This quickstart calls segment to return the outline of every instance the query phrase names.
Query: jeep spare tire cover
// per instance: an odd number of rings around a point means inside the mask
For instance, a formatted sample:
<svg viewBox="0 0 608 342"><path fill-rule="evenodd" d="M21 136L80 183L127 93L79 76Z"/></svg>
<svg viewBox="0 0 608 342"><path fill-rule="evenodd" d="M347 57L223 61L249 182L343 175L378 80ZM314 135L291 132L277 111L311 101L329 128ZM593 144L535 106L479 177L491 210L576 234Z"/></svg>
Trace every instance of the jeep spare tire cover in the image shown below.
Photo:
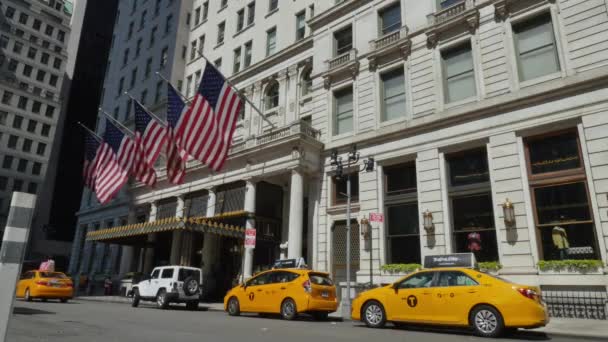
<svg viewBox="0 0 608 342"><path fill-rule="evenodd" d="M193 277L187 277L184 281L183 286L183 290L185 295L190 296L197 294L199 290L199 284L197 280Z"/></svg>

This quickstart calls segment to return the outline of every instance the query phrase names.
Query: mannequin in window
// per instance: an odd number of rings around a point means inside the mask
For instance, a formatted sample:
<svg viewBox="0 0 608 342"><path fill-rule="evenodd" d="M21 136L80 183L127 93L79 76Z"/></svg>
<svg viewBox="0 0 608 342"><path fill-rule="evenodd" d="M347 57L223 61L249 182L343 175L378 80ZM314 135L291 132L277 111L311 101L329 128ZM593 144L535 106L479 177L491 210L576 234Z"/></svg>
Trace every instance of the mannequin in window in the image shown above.
<svg viewBox="0 0 608 342"><path fill-rule="evenodd" d="M569 247L569 243L566 231L563 227L555 226L552 230L552 238L554 246L558 252L558 256L560 260L566 259L566 252Z"/></svg>
<svg viewBox="0 0 608 342"><path fill-rule="evenodd" d="M467 239L468 243L467 242L467 247L469 251L475 254L482 249L481 242L481 237L479 233L477 232L472 232L467 235Z"/></svg>

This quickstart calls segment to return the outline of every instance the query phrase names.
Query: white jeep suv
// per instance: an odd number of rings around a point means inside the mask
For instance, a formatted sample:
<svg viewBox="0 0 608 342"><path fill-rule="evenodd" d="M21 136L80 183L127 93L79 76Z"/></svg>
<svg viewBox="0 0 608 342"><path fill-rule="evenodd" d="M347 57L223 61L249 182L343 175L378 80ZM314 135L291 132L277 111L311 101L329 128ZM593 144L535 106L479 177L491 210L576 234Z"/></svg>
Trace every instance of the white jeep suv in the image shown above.
<svg viewBox="0 0 608 342"><path fill-rule="evenodd" d="M148 301L156 301L158 309L166 309L170 303L185 303L188 310L197 310L201 293L202 276L202 272L200 268L187 267L183 266L164 266L154 268L150 276L133 286L132 306L136 308L141 300Z"/></svg>

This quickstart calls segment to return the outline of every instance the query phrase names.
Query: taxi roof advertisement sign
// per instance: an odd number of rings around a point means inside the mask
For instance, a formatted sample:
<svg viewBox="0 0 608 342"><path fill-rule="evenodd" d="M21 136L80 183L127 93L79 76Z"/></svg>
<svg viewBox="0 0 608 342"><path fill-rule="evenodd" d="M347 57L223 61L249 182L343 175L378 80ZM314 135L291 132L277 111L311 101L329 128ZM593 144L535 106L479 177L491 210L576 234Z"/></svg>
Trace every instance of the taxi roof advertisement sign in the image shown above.
<svg viewBox="0 0 608 342"><path fill-rule="evenodd" d="M424 261L424 268L449 267L457 267L476 268L477 264L475 257L473 253L458 253L454 254L439 255L429 256L425 256Z"/></svg>

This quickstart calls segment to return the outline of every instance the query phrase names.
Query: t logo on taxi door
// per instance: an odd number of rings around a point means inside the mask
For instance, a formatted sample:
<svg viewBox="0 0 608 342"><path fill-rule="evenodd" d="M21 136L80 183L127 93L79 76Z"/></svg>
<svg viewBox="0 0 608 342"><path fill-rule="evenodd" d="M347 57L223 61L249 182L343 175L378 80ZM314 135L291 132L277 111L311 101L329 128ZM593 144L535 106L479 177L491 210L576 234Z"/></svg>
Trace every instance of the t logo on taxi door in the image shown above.
<svg viewBox="0 0 608 342"><path fill-rule="evenodd" d="M253 301L254 299L254 294L255 293L251 292L248 297L249 297L250 301Z"/></svg>
<svg viewBox="0 0 608 342"><path fill-rule="evenodd" d="M412 307L412 308L417 306L417 298L415 296L411 295L407 297L407 302L410 307Z"/></svg>

